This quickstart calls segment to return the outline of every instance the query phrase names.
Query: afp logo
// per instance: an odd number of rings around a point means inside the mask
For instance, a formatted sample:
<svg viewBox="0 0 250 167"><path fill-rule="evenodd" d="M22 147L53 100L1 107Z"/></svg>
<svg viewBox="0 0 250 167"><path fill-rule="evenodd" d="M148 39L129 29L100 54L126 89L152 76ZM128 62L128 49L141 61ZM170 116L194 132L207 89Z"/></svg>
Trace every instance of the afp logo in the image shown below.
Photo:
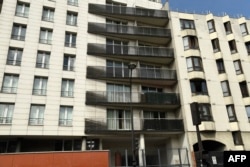
<svg viewBox="0 0 250 167"><path fill-rule="evenodd" d="M250 151L224 151L224 167L248 167L250 163Z"/></svg>

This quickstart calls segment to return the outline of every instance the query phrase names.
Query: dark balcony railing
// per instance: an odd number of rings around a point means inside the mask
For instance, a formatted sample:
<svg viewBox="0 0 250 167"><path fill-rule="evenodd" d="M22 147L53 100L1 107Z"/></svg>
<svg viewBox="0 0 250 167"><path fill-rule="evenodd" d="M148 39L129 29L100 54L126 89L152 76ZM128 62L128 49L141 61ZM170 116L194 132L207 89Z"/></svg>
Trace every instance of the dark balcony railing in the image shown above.
<svg viewBox="0 0 250 167"><path fill-rule="evenodd" d="M130 118L119 119L117 118L106 118L108 119L102 118L87 118L89 119L85 119L85 131L88 132L98 132L103 131L101 132L110 131L131 131L131 122ZM173 132L180 131L184 131L183 119L179 119L134 119L135 129L137 131L148 131L152 132L157 131Z"/></svg>
<svg viewBox="0 0 250 167"><path fill-rule="evenodd" d="M163 18L167 19L168 17L168 13L167 11L151 9L137 8L123 6L107 5L93 4L89 4L89 12L92 13L99 13L117 15L117 14L124 15L138 16L147 17L156 17Z"/></svg>
<svg viewBox="0 0 250 167"><path fill-rule="evenodd" d="M141 104L142 108L144 104L151 105L179 105L180 103L179 99L179 95L175 93L167 93L147 92L145 93L141 92L133 92L132 95L133 99L132 100L132 105L135 104ZM114 103L123 104L129 105L130 99L130 92L99 92L87 91L86 94L86 104L105 104L109 103L114 104Z"/></svg>
<svg viewBox="0 0 250 167"><path fill-rule="evenodd" d="M93 54L116 55L121 55L138 56L157 57L163 57L174 58L174 53L172 48L160 47L141 46L137 46L121 45L100 44L93 43L88 43L88 47L87 50L88 54Z"/></svg>
<svg viewBox="0 0 250 167"><path fill-rule="evenodd" d="M138 35L149 36L167 38L171 37L171 32L169 29L161 28L149 27L139 26L141 27L133 26L123 25L113 24L97 23L89 22L88 25L88 31L92 33L112 33L130 35Z"/></svg>
<svg viewBox="0 0 250 167"><path fill-rule="evenodd" d="M20 66L21 64L21 60L7 59L7 63L5 64L10 65Z"/></svg>
<svg viewBox="0 0 250 167"><path fill-rule="evenodd" d="M129 78L129 69L126 67L108 67L88 66L87 69L87 77L96 79L95 78L99 79L104 78ZM154 79L163 80L176 80L176 70L165 69L147 68L138 68L135 71L135 75L134 73L133 78L141 79L145 79L149 80L151 79L156 80Z"/></svg>

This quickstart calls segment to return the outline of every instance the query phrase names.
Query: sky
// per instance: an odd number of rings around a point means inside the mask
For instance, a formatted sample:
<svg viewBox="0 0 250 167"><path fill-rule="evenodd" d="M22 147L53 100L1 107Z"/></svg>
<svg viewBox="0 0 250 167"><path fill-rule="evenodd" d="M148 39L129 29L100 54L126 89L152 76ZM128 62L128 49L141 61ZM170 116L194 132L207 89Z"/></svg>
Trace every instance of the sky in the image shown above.
<svg viewBox="0 0 250 167"><path fill-rule="evenodd" d="M229 15L231 17L236 17L243 16L248 19L250 19L250 0L168 0L169 1L170 10L176 11L197 13L200 14L204 14L208 12L209 11L215 15L218 16L222 16L224 12L225 13ZM161 0L164 4L167 0Z"/></svg>

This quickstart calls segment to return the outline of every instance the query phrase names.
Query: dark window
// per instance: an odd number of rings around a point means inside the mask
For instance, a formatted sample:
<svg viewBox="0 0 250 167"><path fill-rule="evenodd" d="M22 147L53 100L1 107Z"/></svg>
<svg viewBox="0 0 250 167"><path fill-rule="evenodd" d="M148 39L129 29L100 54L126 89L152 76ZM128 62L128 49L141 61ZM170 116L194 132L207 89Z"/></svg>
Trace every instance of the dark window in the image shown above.
<svg viewBox="0 0 250 167"><path fill-rule="evenodd" d="M28 17L29 13L29 11L30 5L27 3L21 2L17 2L16 10L15 15L17 16L24 17Z"/></svg>
<svg viewBox="0 0 250 167"><path fill-rule="evenodd" d="M12 153L16 152L17 146L17 141L6 141L2 140L4 141L0 141L0 153Z"/></svg>
<svg viewBox="0 0 250 167"><path fill-rule="evenodd" d="M214 53L219 52L220 51L220 47L218 38L211 40L212 45Z"/></svg>
<svg viewBox="0 0 250 167"><path fill-rule="evenodd" d="M248 35L248 31L246 23L242 23L244 24L240 24L240 28L243 36Z"/></svg>
<svg viewBox="0 0 250 167"><path fill-rule="evenodd" d="M188 57L186 60L187 65L187 69L189 72L192 71L203 71L202 62L201 58L199 57Z"/></svg>
<svg viewBox="0 0 250 167"><path fill-rule="evenodd" d="M38 51L37 55L36 64L36 68L49 68L50 53L51 52L39 51Z"/></svg>
<svg viewBox="0 0 250 167"><path fill-rule="evenodd" d="M210 20L207 22L209 33L212 33L216 31L215 27L214 20Z"/></svg>
<svg viewBox="0 0 250 167"><path fill-rule="evenodd" d="M225 22L224 25L225 30L226 34L231 34L232 32L231 24L229 20L228 22Z"/></svg>
<svg viewBox="0 0 250 167"><path fill-rule="evenodd" d="M181 28L182 30L185 29L195 29L195 25L193 20L190 20L180 19Z"/></svg>
<svg viewBox="0 0 250 167"><path fill-rule="evenodd" d="M216 61L218 72L219 74L224 73L225 73L225 70L224 63L223 59L220 59L216 60Z"/></svg>
<svg viewBox="0 0 250 167"><path fill-rule="evenodd" d="M98 150L99 148L99 139L87 139L86 142L86 149L89 150Z"/></svg>
<svg viewBox="0 0 250 167"><path fill-rule="evenodd" d="M237 53L237 49L235 40L232 40L228 42L230 50L232 54Z"/></svg>
<svg viewBox="0 0 250 167"><path fill-rule="evenodd" d="M236 117L234 105L228 105L226 106L228 117L230 122L236 122L237 121L237 117Z"/></svg>
<svg viewBox="0 0 250 167"><path fill-rule="evenodd" d="M223 93L224 98L225 97L227 96L231 96L231 94L230 89L228 81L222 81L221 84L222 89Z"/></svg>
<svg viewBox="0 0 250 167"><path fill-rule="evenodd" d="M3 124L10 124L12 123L12 119L14 110L14 104L10 103L0 103L0 125Z"/></svg>
<svg viewBox="0 0 250 167"><path fill-rule="evenodd" d="M26 32L26 25L25 25L14 23L13 26L12 30L11 39L24 41L25 40Z"/></svg>
<svg viewBox="0 0 250 167"><path fill-rule="evenodd" d="M42 20L45 21L53 22L54 20L54 15L55 9L54 8L44 7L43 6Z"/></svg>
<svg viewBox="0 0 250 167"><path fill-rule="evenodd" d="M250 42L246 42L245 44L248 54L249 56L250 54Z"/></svg>
<svg viewBox="0 0 250 167"><path fill-rule="evenodd" d="M206 82L207 81L203 80L193 79L195 80L190 80L191 89L192 93L192 95L208 95L208 92Z"/></svg>
<svg viewBox="0 0 250 167"><path fill-rule="evenodd" d="M76 26L77 24L77 18L78 14L77 13L68 11L67 13L66 24L69 25Z"/></svg>
<svg viewBox="0 0 250 167"><path fill-rule="evenodd" d="M78 6L78 0L67 0L67 4L69 5Z"/></svg>
<svg viewBox="0 0 250 167"><path fill-rule="evenodd" d="M64 55L63 66L63 70L68 71L74 71L75 57L75 55L70 55L66 54Z"/></svg>
<svg viewBox="0 0 250 167"><path fill-rule="evenodd" d="M236 132L232 132L233 140L235 145L243 145L242 137L241 136L241 132L239 131L234 131Z"/></svg>
<svg viewBox="0 0 250 167"><path fill-rule="evenodd" d="M11 65L20 66L21 64L23 49L21 48L9 48L7 61L6 64Z"/></svg>
<svg viewBox="0 0 250 167"><path fill-rule="evenodd" d="M242 97L249 97L249 94L246 81L242 81L244 82L240 82L239 84L242 95Z"/></svg>
<svg viewBox="0 0 250 167"><path fill-rule="evenodd" d="M17 89L18 85L19 75L15 74L4 74L3 83L2 82L2 87L1 91L4 93L17 93Z"/></svg>
<svg viewBox="0 0 250 167"><path fill-rule="evenodd" d="M184 50L193 49L198 49L199 48L198 41L197 37L195 36L187 36L183 37L183 40Z"/></svg>
<svg viewBox="0 0 250 167"><path fill-rule="evenodd" d="M66 32L65 35L65 46L68 47L76 47L76 40L77 34L75 33L70 32Z"/></svg>
<svg viewBox="0 0 250 167"><path fill-rule="evenodd" d="M211 112L211 108L210 104L204 103L199 103L198 108L199 106L199 110L200 116L201 121L213 121L213 118Z"/></svg>
<svg viewBox="0 0 250 167"><path fill-rule="evenodd" d="M234 60L234 64L235 70L237 75L242 74L243 74L242 66L241 65L241 61L240 60L236 60L235 62Z"/></svg>

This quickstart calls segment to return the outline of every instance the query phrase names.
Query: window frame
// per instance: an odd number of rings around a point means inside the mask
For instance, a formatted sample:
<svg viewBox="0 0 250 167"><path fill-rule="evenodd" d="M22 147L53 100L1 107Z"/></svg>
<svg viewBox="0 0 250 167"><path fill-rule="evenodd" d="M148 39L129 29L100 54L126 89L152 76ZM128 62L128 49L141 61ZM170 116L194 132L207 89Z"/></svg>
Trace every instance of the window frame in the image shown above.
<svg viewBox="0 0 250 167"><path fill-rule="evenodd" d="M183 42L184 50L195 49L199 49L199 47L198 38L195 36L185 36L181 39L183 39Z"/></svg>
<svg viewBox="0 0 250 167"><path fill-rule="evenodd" d="M42 18L40 19L43 21L54 22L54 20L55 8L47 7L48 6L43 6Z"/></svg>
<svg viewBox="0 0 250 167"><path fill-rule="evenodd" d="M19 66L21 65L23 50L23 48L11 47L9 47L7 59L6 64L9 65Z"/></svg>
<svg viewBox="0 0 250 167"><path fill-rule="evenodd" d="M232 41L228 41L228 43L231 54L237 53L238 52L237 49L236 41L234 40L230 40Z"/></svg>
<svg viewBox="0 0 250 167"><path fill-rule="evenodd" d="M43 125L44 123L44 117L45 109L45 105L37 104L31 104L30 108L29 121L29 125ZM34 117L32 116L35 115ZM36 113L33 113L34 112Z"/></svg>
<svg viewBox="0 0 250 167"><path fill-rule="evenodd" d="M0 125L3 124L12 124L13 115L14 111L15 105L14 103L0 103Z"/></svg>
<svg viewBox="0 0 250 167"><path fill-rule="evenodd" d="M232 28L231 23L232 22L228 21L224 23L224 28L227 36L228 35L234 33L232 32Z"/></svg>
<svg viewBox="0 0 250 167"><path fill-rule="evenodd" d="M221 85L223 96L226 97L231 96L231 93L229 83L226 79L225 81L221 81Z"/></svg>
<svg viewBox="0 0 250 167"><path fill-rule="evenodd" d="M17 93L19 79L19 75L17 74L13 74L5 73L3 79L1 91L3 93L8 93L13 94ZM10 83L6 83L7 81L6 82L6 77L10 77ZM8 84L8 86L5 86L5 84ZM13 85L14 83L14 87Z"/></svg>
<svg viewBox="0 0 250 167"><path fill-rule="evenodd" d="M23 2L19 1L17 1L17 3L15 11L15 16L23 17L28 18L29 16L29 12L30 4L28 3ZM21 12L18 11L19 6L21 8Z"/></svg>
<svg viewBox="0 0 250 167"><path fill-rule="evenodd" d="M243 142L242 137L240 131L236 131L232 132L232 134L234 145L243 145Z"/></svg>
<svg viewBox="0 0 250 167"><path fill-rule="evenodd" d="M32 95L45 96L47 95L47 91L48 77L40 76L35 76L34 79L33 86ZM36 81L38 85L38 89L35 89L36 85Z"/></svg>
<svg viewBox="0 0 250 167"><path fill-rule="evenodd" d="M15 23L13 23L12 31L11 35L11 39L15 40L24 41L25 41L27 26L27 25Z"/></svg>
<svg viewBox="0 0 250 167"><path fill-rule="evenodd" d="M199 103L198 105L198 109L200 116L201 121L205 122L209 121L213 121L213 118L211 109L211 105L208 103Z"/></svg>
<svg viewBox="0 0 250 167"><path fill-rule="evenodd" d="M77 26L78 13L77 12L67 11L66 20L66 25L75 26Z"/></svg>
<svg viewBox="0 0 250 167"><path fill-rule="evenodd" d="M216 31L215 24L214 20L211 20L207 21L207 24L209 33L217 32Z"/></svg>
<svg viewBox="0 0 250 167"><path fill-rule="evenodd" d="M237 118L234 105L232 104L228 105L226 105L226 108L228 116L229 122L237 122Z"/></svg>
<svg viewBox="0 0 250 167"><path fill-rule="evenodd" d="M190 30L195 30L195 25L194 20L182 19L180 19L181 30L192 29Z"/></svg>
<svg viewBox="0 0 250 167"><path fill-rule="evenodd" d="M213 39L211 40L213 51L214 53L219 52L220 52L220 44L218 38Z"/></svg>
<svg viewBox="0 0 250 167"><path fill-rule="evenodd" d="M71 32L67 32L69 31L65 32L65 47L77 48L76 47L77 33Z"/></svg>
<svg viewBox="0 0 250 167"><path fill-rule="evenodd" d="M249 34L248 30L247 25L246 23L242 23L241 25L240 23L240 29L243 37L244 36L245 36Z"/></svg>
<svg viewBox="0 0 250 167"><path fill-rule="evenodd" d="M240 60L237 60L233 61L233 62L236 74L237 75L243 74L243 69L242 68L241 61Z"/></svg>
<svg viewBox="0 0 250 167"><path fill-rule="evenodd" d="M203 95L207 95L208 97L208 91L207 87L206 80L200 79L193 79L191 80L190 81L190 85L192 96Z"/></svg>
<svg viewBox="0 0 250 167"><path fill-rule="evenodd" d="M226 72L224 63L223 59L217 59L216 62L218 73L221 74Z"/></svg>
<svg viewBox="0 0 250 167"><path fill-rule="evenodd" d="M200 57L192 56L191 57L187 57L186 59L187 69L188 72L197 71L203 71L203 67L202 60Z"/></svg>
<svg viewBox="0 0 250 167"><path fill-rule="evenodd" d="M48 69L49 67L50 56L50 52L44 51L38 51L37 53L36 64L36 68L41 68ZM40 60L41 59L41 62L39 62ZM41 58L40 57L41 55Z"/></svg>
<svg viewBox="0 0 250 167"><path fill-rule="evenodd" d="M61 126L72 126L73 120L73 108L75 107L71 106L66 106L62 105L60 106L59 115L59 120L58 125Z"/></svg>
<svg viewBox="0 0 250 167"><path fill-rule="evenodd" d="M74 97L74 88L75 80L73 79L68 79L64 78L62 79L61 88L61 97ZM64 87L65 84L65 89Z"/></svg>
<svg viewBox="0 0 250 167"><path fill-rule="evenodd" d="M40 31L39 39L39 43L43 44L47 44L51 45L52 44L52 40L53 30L51 29L45 28L41 28ZM43 36L45 37L42 37Z"/></svg>

